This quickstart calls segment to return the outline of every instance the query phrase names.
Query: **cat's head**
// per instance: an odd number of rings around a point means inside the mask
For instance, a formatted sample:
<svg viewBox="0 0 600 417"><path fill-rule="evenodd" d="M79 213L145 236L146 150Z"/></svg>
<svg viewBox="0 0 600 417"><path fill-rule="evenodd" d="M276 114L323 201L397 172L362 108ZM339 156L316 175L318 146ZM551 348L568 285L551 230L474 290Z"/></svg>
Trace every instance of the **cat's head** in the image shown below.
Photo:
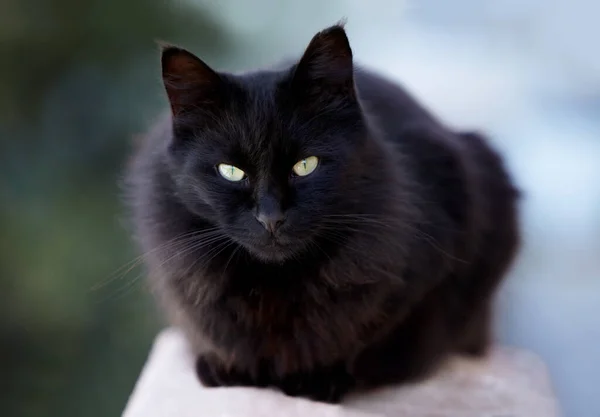
<svg viewBox="0 0 600 417"><path fill-rule="evenodd" d="M164 47L162 55L163 78L173 116L173 138L169 148L170 166L179 197L188 210L216 225L233 240L264 261L279 262L292 257L300 251L310 249L318 236L333 240L344 238L339 231L345 215L360 214L369 202L363 200L379 186L365 174L368 155L368 131L355 89L352 53L344 29L338 25L320 32L313 38L301 59L290 68L280 71L264 71L238 76L217 72L188 51L174 47Z"/></svg>

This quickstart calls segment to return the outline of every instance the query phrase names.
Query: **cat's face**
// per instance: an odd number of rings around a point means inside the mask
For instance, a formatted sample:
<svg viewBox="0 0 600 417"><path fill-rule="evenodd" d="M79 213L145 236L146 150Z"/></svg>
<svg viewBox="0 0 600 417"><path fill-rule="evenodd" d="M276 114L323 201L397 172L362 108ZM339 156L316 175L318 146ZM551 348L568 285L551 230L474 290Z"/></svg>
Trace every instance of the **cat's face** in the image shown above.
<svg viewBox="0 0 600 417"><path fill-rule="evenodd" d="M351 52L342 28L335 28L321 33L314 38L302 59L289 71L257 74L240 77L216 73L187 51L170 47L163 52L163 75L174 115L174 138L170 148L173 176L178 188L178 194L188 210L213 222L233 240L264 261L283 261L304 250L319 251L317 236L341 239L336 233L337 216L352 210L354 199L358 198L352 177L360 174L360 160L357 156L358 149L365 141L366 131L354 90Z"/></svg>

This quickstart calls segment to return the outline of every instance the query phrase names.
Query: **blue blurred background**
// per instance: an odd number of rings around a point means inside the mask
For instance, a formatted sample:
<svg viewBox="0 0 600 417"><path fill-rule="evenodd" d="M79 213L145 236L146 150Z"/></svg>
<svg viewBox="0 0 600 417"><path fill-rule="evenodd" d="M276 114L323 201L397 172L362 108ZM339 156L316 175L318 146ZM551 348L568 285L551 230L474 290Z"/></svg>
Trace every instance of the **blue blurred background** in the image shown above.
<svg viewBox="0 0 600 417"><path fill-rule="evenodd" d="M133 141L166 105L160 82L156 38L187 46L218 69L235 70L254 68L300 54L313 34L345 16L356 59L400 81L453 127L486 129L505 156L525 194L522 215L525 238L523 251L500 295L498 325L500 342L529 348L545 358L566 417L596 417L600 416L600 123L600 24L600 3L593 0L456 0L452 1L344 0L283 2L276 0L86 0L3 0L0 6L0 342L0 414L7 416L120 416L160 324L145 287L141 269L130 262L136 255L129 239L117 184Z"/></svg>

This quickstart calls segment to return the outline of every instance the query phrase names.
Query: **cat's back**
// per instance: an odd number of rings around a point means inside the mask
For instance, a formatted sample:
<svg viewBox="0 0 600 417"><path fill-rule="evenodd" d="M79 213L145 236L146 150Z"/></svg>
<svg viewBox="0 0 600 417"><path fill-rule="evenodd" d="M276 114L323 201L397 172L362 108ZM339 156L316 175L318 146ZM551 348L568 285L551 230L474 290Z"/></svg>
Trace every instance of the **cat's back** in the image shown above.
<svg viewBox="0 0 600 417"><path fill-rule="evenodd" d="M378 125L388 133L399 132L404 129L407 124L414 125L420 125L439 129L443 127L426 108L415 100L406 89L398 83L375 72L364 68L357 68L355 72L355 82L357 90L363 109L372 122Z"/></svg>
<svg viewBox="0 0 600 417"><path fill-rule="evenodd" d="M376 138L393 144L392 148L397 150L406 157L402 159L402 163L411 165L421 184L438 184L450 178L461 178L465 185L472 180L476 172L486 171L493 176L505 177L504 181L510 182L501 157L491 145L484 135L473 132L453 130L437 118L405 89L400 84L368 70L357 70L355 74L355 83L364 113L371 125L376 131ZM447 191L442 189L438 192L443 194Z"/></svg>
<svg viewBox="0 0 600 417"><path fill-rule="evenodd" d="M494 240L494 245L503 241L501 252L512 253L517 244L516 203L519 194L501 156L483 134L476 132L453 130L437 119L399 84L368 70L358 70L355 74L355 81L361 103L368 119L380 134L376 137L387 142L402 155L402 164L408 166L414 181L420 185L424 200L435 201L441 216L449 219L453 227L477 235L483 233L484 225L501 224L507 235ZM429 206L429 216L434 215Z"/></svg>

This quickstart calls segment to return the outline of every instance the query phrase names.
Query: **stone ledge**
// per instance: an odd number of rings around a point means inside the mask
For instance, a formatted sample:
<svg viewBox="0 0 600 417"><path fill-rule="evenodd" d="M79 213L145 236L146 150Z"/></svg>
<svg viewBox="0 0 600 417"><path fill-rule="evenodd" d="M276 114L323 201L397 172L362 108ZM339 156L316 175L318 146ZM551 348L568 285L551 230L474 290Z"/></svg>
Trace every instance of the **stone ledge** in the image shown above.
<svg viewBox="0 0 600 417"><path fill-rule="evenodd" d="M303 399L288 397L274 390L247 388L205 388L200 385L195 375L192 358L182 334L174 329L167 329L158 336L147 362L125 409L122 417L270 417L274 416L349 417L559 417L558 405L553 394L547 370L538 357L526 351L499 346L485 359L476 361L459 358L452 359L436 376L421 384L387 388L359 396L350 396L340 405L322 404Z"/></svg>

